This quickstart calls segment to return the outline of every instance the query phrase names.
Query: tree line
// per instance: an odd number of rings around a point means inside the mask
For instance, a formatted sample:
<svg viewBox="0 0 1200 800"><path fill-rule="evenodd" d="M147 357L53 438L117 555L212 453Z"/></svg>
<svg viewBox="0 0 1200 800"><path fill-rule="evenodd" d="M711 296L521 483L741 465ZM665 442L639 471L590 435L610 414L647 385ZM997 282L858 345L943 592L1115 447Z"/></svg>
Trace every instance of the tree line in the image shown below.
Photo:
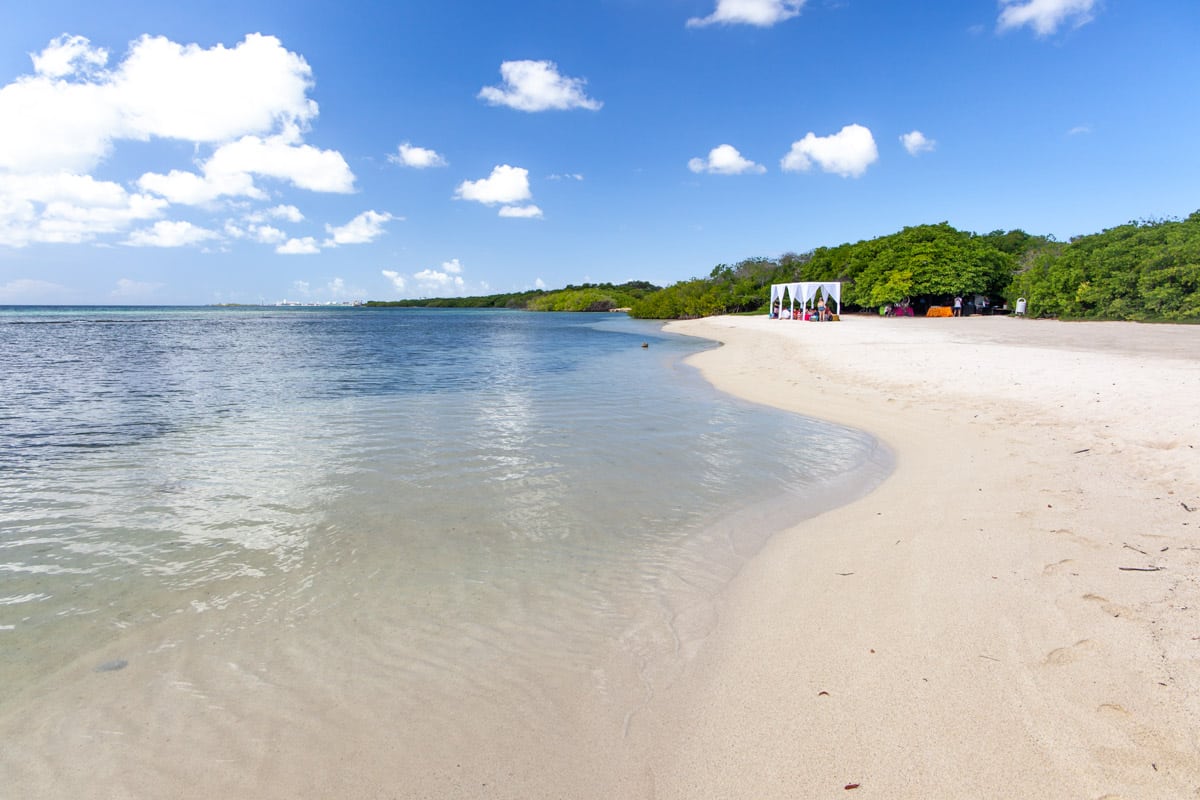
<svg viewBox="0 0 1200 800"><path fill-rule="evenodd" d="M946 222L910 227L886 236L773 258L750 258L733 265L717 265L707 277L686 280L649 295L633 305L630 315L655 319L692 318L726 313L767 312L770 284L803 281L841 281L843 310L871 310L906 300L919 304L943 303L953 297L980 295L1011 307L1024 298L1028 314L1063 318L1190 322L1200 321L1200 210L1183 220L1137 221L1065 242L1016 230L979 234L957 230Z"/></svg>
<svg viewBox="0 0 1200 800"><path fill-rule="evenodd" d="M1185 219L1136 221L1064 242L1019 230L998 230L983 234L961 231L945 222L909 227L890 235L771 258L753 257L733 265L719 264L706 276L688 279L664 288L642 281L573 285L557 290L538 290L473 297L367 302L367 306L481 308L506 308L545 311L602 311L629 308L631 316L650 319L681 319L733 313L767 313L771 284L804 281L841 281L843 311L870 310L907 300L917 306L946 303L953 297L983 295L994 305L1014 306L1023 298L1029 315L1075 319L1200 322L1200 214L1199 210Z"/></svg>

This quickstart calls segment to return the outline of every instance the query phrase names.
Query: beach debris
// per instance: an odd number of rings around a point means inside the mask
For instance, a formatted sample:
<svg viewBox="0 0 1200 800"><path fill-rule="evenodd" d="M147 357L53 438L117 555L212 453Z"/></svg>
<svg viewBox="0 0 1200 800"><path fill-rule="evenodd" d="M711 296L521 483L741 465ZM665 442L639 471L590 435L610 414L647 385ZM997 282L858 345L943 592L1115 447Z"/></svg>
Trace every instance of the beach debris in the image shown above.
<svg viewBox="0 0 1200 800"><path fill-rule="evenodd" d="M860 783L849 783L844 786L844 789L848 791L856 789L860 787Z"/></svg>
<svg viewBox="0 0 1200 800"><path fill-rule="evenodd" d="M834 573L840 576L850 576L855 574L852 572L837 572L839 573Z"/></svg>
<svg viewBox="0 0 1200 800"><path fill-rule="evenodd" d="M1118 567L1119 570L1124 571L1151 572L1161 571L1165 569L1163 566L1150 566L1148 567Z"/></svg>
<svg viewBox="0 0 1200 800"><path fill-rule="evenodd" d="M1126 543L1123 543L1123 547L1145 555L1147 555L1146 552L1136 547L1130 545Z"/></svg>
<svg viewBox="0 0 1200 800"><path fill-rule="evenodd" d="M1188 506L1185 502L1181 501L1180 504L1184 509L1185 511L1192 512L1196 511L1196 507Z"/></svg>
<svg viewBox="0 0 1200 800"><path fill-rule="evenodd" d="M94 669L95 672L114 672L124 669L128 664L127 660L121 659L116 659L97 665Z"/></svg>
<svg viewBox="0 0 1200 800"><path fill-rule="evenodd" d="M986 659L992 661L998 662L1001 660L1000 659L983 654L980 654L980 658Z"/></svg>
<svg viewBox="0 0 1200 800"><path fill-rule="evenodd" d="M1080 450L1074 451L1073 455L1074 454L1080 454L1085 453L1090 451L1090 448L1085 448Z"/></svg>
<svg viewBox="0 0 1200 800"><path fill-rule="evenodd" d="M817 697L824 696L830 696L829 692L823 690L819 692L818 693Z"/></svg>

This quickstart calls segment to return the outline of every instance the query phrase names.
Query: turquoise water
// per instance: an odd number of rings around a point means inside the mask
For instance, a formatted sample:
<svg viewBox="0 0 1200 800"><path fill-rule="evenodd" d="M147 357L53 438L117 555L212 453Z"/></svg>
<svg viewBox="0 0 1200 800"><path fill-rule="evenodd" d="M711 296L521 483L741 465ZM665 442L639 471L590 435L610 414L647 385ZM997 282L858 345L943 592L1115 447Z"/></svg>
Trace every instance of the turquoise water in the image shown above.
<svg viewBox="0 0 1200 800"><path fill-rule="evenodd" d="M744 403L712 391L681 359L712 344L664 334L658 326L617 315L541 314L485 310L167 308L0 308L0 711L55 703L56 692L117 666L146 680L183 671L194 686L205 682L205 648L219 641L226 662L289 676L289 685L328 684L330 672L372 668L372 679L452 699L475 690L493 710L527 703L546 683L582 674L595 683L598 665L625 658L631 687L665 682L707 634L709 601L772 532L882 479L889 460L869 436ZM637 704L627 696L612 712L627 723Z"/></svg>

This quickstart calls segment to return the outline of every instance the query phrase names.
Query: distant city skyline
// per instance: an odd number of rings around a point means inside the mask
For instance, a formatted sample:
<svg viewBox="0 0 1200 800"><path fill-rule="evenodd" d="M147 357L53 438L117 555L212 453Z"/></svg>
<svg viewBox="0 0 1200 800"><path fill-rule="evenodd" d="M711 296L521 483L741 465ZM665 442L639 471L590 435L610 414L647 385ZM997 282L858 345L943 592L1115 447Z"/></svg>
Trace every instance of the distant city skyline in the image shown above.
<svg viewBox="0 0 1200 800"><path fill-rule="evenodd" d="M1200 207L1200 159L1197 154L1200 6L1191 0L1128 4L1081 0L944 0L910 4L849 0L711 0L466 3L294 4L255 0L229 5L48 1L8 15L0 43L0 304L101 304L322 303L489 294L584 283L646 280L663 285L709 273L714 265L882 236L910 225L941 222L977 232L1015 228L1065 239L1138 219L1186 216Z"/></svg>

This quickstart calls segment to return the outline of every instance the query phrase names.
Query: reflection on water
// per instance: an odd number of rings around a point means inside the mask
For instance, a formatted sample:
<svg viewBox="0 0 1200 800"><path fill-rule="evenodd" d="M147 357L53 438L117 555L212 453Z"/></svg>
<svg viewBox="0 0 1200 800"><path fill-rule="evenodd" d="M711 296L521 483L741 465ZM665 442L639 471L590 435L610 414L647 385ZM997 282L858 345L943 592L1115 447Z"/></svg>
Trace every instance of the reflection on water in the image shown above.
<svg viewBox="0 0 1200 800"><path fill-rule="evenodd" d="M222 663L327 681L335 664L401 687L408 681L453 698L487 684L491 704L539 694L547 658L593 681L600 653L616 649L632 657L636 680L649 687L652 654L681 654L704 627L702 607L770 531L799 517L814 490L868 464L866 481L877 479L887 465L870 438L717 396L678 361L702 345L620 317L475 311L141 309L104 311L0 310L0 691L0 701L54 685L54 673L82 658L96 663L169 653L187 660L190 682L202 683L200 642L238 642ZM786 494L791 506L770 505Z"/></svg>

